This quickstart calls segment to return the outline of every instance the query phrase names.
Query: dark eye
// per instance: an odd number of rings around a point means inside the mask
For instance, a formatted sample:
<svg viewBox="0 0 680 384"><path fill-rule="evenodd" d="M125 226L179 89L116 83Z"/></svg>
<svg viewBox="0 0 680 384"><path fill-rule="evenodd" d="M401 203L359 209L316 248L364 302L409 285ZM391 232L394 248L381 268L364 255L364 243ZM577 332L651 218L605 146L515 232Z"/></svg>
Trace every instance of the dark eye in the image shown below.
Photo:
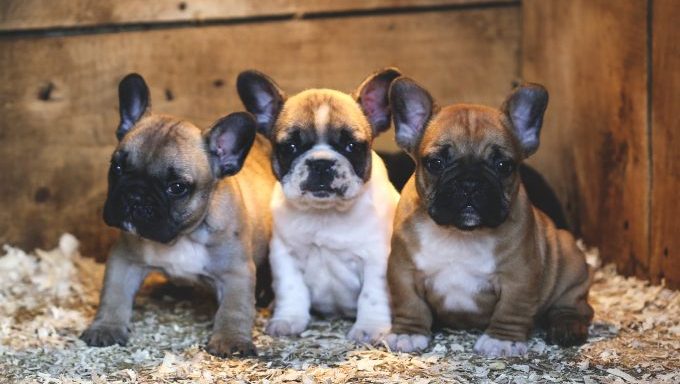
<svg viewBox="0 0 680 384"><path fill-rule="evenodd" d="M512 160L497 160L495 166L497 171L502 175L507 175L511 173L514 169L514 165Z"/></svg>
<svg viewBox="0 0 680 384"><path fill-rule="evenodd" d="M297 145L294 143L286 143L281 148L283 152L288 155L293 155L297 154L298 150L299 150Z"/></svg>
<svg viewBox="0 0 680 384"><path fill-rule="evenodd" d="M444 164L442 160L440 158L432 157L425 160L425 166L428 171L433 174L437 174L443 170L444 168Z"/></svg>
<svg viewBox="0 0 680 384"><path fill-rule="evenodd" d="M351 142L347 144L345 148L345 152L350 153L351 153L355 150L356 144L357 143Z"/></svg>
<svg viewBox="0 0 680 384"><path fill-rule="evenodd" d="M166 192L169 195L173 197L181 197L185 195L186 195L189 190L189 186L184 183L176 182L168 185Z"/></svg>
<svg viewBox="0 0 680 384"><path fill-rule="evenodd" d="M112 174L119 176L123 174L123 169L122 165L118 162L116 161L112 161L110 169Z"/></svg>

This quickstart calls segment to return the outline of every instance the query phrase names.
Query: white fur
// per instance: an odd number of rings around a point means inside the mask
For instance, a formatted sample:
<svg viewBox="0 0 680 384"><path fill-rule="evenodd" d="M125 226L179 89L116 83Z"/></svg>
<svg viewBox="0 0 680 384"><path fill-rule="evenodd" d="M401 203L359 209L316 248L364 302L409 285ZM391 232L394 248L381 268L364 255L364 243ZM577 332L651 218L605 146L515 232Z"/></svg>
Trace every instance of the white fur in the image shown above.
<svg viewBox="0 0 680 384"><path fill-rule="evenodd" d="M433 221L428 220L417 226L420 249L413 259L417 267L425 277L425 283L427 290L438 298L443 298L444 309L452 311L477 312L478 308L474 300L475 295L482 290L491 286L496 266L494 256L495 241L493 237L481 238L477 233L473 236L436 225Z"/></svg>
<svg viewBox="0 0 680 384"><path fill-rule="evenodd" d="M284 188L279 184L273 189L272 210L274 225L270 251L273 279L273 287L276 297L274 315L266 332L275 335L296 334L305 329L310 317L310 307L329 316L356 316L356 322L348 336L357 341L375 341L390 329L390 316L386 277L387 259L389 255L392 230L392 221L399 196L390 183L382 160L373 152L371 179L361 189L352 204L339 210L334 208L318 209L300 206L288 199Z"/></svg>
<svg viewBox="0 0 680 384"><path fill-rule="evenodd" d="M123 229L128 232L132 234L137 235L138 234L135 226L129 221L123 221L122 224Z"/></svg>
<svg viewBox="0 0 680 384"><path fill-rule="evenodd" d="M417 334L390 334L384 339L391 351L396 351L409 353L423 350L427 348L429 343L429 337Z"/></svg>
<svg viewBox="0 0 680 384"><path fill-rule="evenodd" d="M180 237L175 243L168 245L142 239L143 258L145 263L154 268L160 269L171 277L194 280L200 275L205 274L205 268L209 261L209 255L207 249L203 244L195 242L186 237Z"/></svg>
<svg viewBox="0 0 680 384"><path fill-rule="evenodd" d="M315 128L320 136L323 136L327 128L328 124L330 120L330 105L323 103L325 104L320 105L315 112L314 117Z"/></svg>
<svg viewBox="0 0 680 384"><path fill-rule="evenodd" d="M467 233L455 231L439 226L431 220L427 220L418 224L416 230L420 247L419 251L413 258L416 267L425 279L424 283L428 293L438 300L442 300L444 310L474 313L479 310L474 300L475 295L483 289L487 289L493 286L493 277L496 267L494 255L495 242L492 236L484 238L477 234L472 235ZM403 335L389 334L386 340L393 351L411 352L426 349L430 339L420 334ZM488 348L496 348L493 344L488 344Z"/></svg>
<svg viewBox="0 0 680 384"><path fill-rule="evenodd" d="M475 352L484 356L493 358L498 357L507 357L523 355L527 353L527 345L525 342L496 339L485 334L481 335L475 343L474 350Z"/></svg>

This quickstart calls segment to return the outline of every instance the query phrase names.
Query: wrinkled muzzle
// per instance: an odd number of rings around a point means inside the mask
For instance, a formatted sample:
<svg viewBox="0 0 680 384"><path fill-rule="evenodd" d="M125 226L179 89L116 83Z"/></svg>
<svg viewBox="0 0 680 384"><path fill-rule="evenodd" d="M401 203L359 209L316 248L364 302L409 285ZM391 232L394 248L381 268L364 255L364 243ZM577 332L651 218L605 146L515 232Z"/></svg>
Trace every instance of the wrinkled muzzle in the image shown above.
<svg viewBox="0 0 680 384"><path fill-rule="evenodd" d="M305 191L313 194L317 197L329 196L335 194L341 196L343 195L347 187L335 182L338 174L335 160L323 159L308 159L304 162L307 169L307 178L302 182L301 189Z"/></svg>
<svg viewBox="0 0 680 384"><path fill-rule="evenodd" d="M143 181L129 180L121 180L114 185L110 186L103 212L103 218L106 224L157 242L167 243L175 239L180 230L174 223L170 214L170 204L163 191L159 191L152 185Z"/></svg>
<svg viewBox="0 0 680 384"><path fill-rule="evenodd" d="M453 226L462 230L471 230L481 227L497 227L506 219L508 210L504 200L504 195L501 182L492 172L487 170L480 163L476 165L451 167L443 172L434 189L434 195L427 212L438 225Z"/></svg>
<svg viewBox="0 0 680 384"><path fill-rule="evenodd" d="M280 180L286 197L300 207L323 209L334 208L342 210L346 209L360 193L364 184L364 180L356 175L351 163L348 159L337 152L324 146L312 149L296 159L292 165L291 170Z"/></svg>

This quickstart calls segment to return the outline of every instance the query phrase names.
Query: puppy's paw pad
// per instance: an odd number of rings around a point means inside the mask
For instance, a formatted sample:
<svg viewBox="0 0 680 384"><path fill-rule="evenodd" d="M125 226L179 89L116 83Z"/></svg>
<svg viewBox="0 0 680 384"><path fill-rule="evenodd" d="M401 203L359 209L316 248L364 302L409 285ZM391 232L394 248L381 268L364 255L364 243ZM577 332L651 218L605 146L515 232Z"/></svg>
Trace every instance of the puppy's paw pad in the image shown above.
<svg viewBox="0 0 680 384"><path fill-rule="evenodd" d="M389 324L354 324L349 332L348 331L347 338L354 341L360 343L376 343L383 339L390 329L391 325Z"/></svg>
<svg viewBox="0 0 680 384"><path fill-rule="evenodd" d="M588 323L581 318L574 316L564 317L555 319L551 322L548 328L548 342L554 344L564 347L574 346L583 344L587 341L588 335Z"/></svg>
<svg viewBox="0 0 680 384"><path fill-rule="evenodd" d="M116 344L123 346L127 344L129 337L129 329L125 326L92 325L80 335L80 339L84 341L88 346L103 347L110 346Z"/></svg>
<svg viewBox="0 0 680 384"><path fill-rule="evenodd" d="M507 357L525 355L528 349L526 343L521 341L499 340L485 334L482 334L477 341L474 347L475 352L486 357Z"/></svg>
<svg viewBox="0 0 680 384"><path fill-rule="evenodd" d="M308 323L308 319L304 318L293 318L279 319L273 318L268 323L265 331L268 335L277 337L280 336L289 336L298 335L303 332L306 328Z"/></svg>
<svg viewBox="0 0 680 384"><path fill-rule="evenodd" d="M206 349L207 352L215 356L222 357L227 357L238 356L242 357L257 356L256 348L251 340L239 339L235 339L215 335L211 337Z"/></svg>
<svg viewBox="0 0 680 384"><path fill-rule="evenodd" d="M393 333L386 336L385 341L392 351L410 353L425 350L429 344L429 337L418 334L393 334Z"/></svg>

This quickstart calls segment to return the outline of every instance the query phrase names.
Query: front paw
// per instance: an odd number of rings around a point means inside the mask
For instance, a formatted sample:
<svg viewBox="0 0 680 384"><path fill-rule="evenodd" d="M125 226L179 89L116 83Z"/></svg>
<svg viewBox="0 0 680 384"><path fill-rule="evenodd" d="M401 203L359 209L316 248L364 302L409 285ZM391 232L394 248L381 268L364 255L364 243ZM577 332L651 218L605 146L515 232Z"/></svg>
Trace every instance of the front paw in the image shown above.
<svg viewBox="0 0 680 384"><path fill-rule="evenodd" d="M507 357L524 355L527 351L527 342L506 340L500 340L487 335L488 334L482 334L477 341L474 347L475 352L486 357Z"/></svg>
<svg viewBox="0 0 680 384"><path fill-rule="evenodd" d="M395 334L393 333L386 336L385 340L390 349L391 350L397 352L403 352L410 353L425 350L429 344L429 337L421 334Z"/></svg>
<svg viewBox="0 0 680 384"><path fill-rule="evenodd" d="M551 321L547 331L547 339L549 343L558 345L562 347L569 347L583 344L587 341L588 335L588 323L581 317L575 315L573 316L564 316L556 318Z"/></svg>
<svg viewBox="0 0 680 384"><path fill-rule="evenodd" d="M361 324L355 323L347 335L348 339L361 343L369 343L374 344L380 341L388 334L392 324Z"/></svg>
<svg viewBox="0 0 680 384"><path fill-rule="evenodd" d="M307 318L298 317L294 318L272 318L267 325L265 332L269 335L277 337L282 336L296 336L303 332L307 327L309 321Z"/></svg>
<svg viewBox="0 0 680 384"><path fill-rule="evenodd" d="M225 358L226 357L238 356L242 357L257 356L257 352L252 340L245 338L231 337L213 334L210 339L206 347L206 351L212 355Z"/></svg>
<svg viewBox="0 0 680 384"><path fill-rule="evenodd" d="M82 333L80 337L88 346L103 347L118 344L122 346L126 345L129 338L129 330L127 326L107 325L97 325L93 324Z"/></svg>

